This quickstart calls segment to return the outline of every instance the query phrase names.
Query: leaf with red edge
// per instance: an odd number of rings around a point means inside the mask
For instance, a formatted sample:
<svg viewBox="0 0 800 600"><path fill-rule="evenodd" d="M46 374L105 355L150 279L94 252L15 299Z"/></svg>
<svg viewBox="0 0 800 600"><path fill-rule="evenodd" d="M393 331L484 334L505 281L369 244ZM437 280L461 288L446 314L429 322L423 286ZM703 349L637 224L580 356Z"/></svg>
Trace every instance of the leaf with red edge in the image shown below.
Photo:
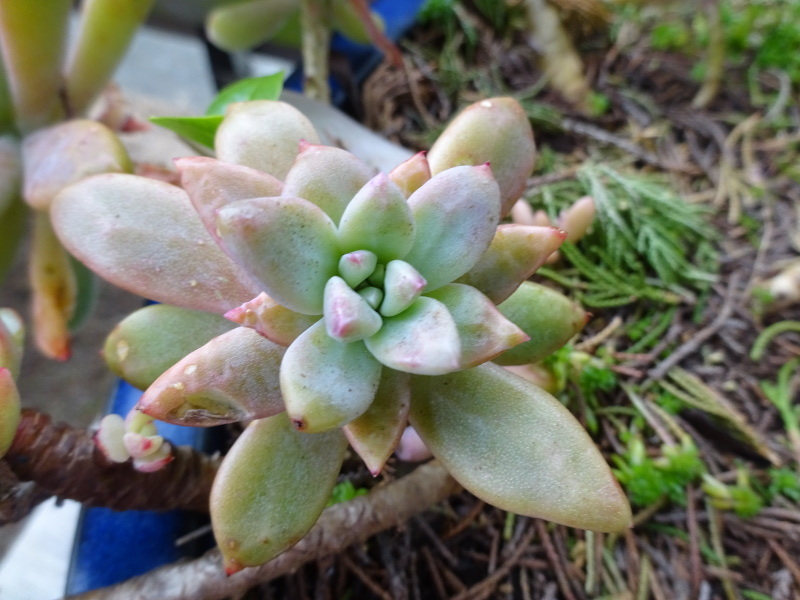
<svg viewBox="0 0 800 600"><path fill-rule="evenodd" d="M139 401L138 408L146 414L160 420L181 425L208 426L270 416L284 411L280 388L279 371L285 349L269 341L251 329L239 327L215 338L179 361L162 374L145 392Z"/></svg>
<svg viewBox="0 0 800 600"><path fill-rule="evenodd" d="M551 227L531 226L512 224L504 224L499 226L488 249L474 266L456 281L474 287L498 304L507 298L546 261L549 256L560 247L565 238L565 232Z"/></svg>
<svg viewBox="0 0 800 600"><path fill-rule="evenodd" d="M410 400L409 374L384 367L381 374L380 383L373 402L364 414L344 426L343 430L353 448L365 463L373 476L377 476L398 444L407 422Z"/></svg>
<svg viewBox="0 0 800 600"><path fill-rule="evenodd" d="M226 205L218 211L217 224L223 246L261 285L262 290L279 303L294 311L309 315L322 314L324 289L328 280L338 272L339 253L336 229L332 221L319 207L303 199L278 197L242 200Z"/></svg>
<svg viewBox="0 0 800 600"><path fill-rule="evenodd" d="M529 336L515 324L506 318L489 299L474 288L460 284L450 284L430 293L429 296L441 302L446 306L456 325L461 343L461 368L469 368L493 359L503 352L528 340Z"/></svg>
<svg viewBox="0 0 800 600"><path fill-rule="evenodd" d="M278 179L255 169L228 163L208 157L187 157L175 159L174 163L180 176L180 182L208 231L214 238L218 239L216 228L216 211L229 203L244 199L276 196L280 195L283 185Z"/></svg>
<svg viewBox="0 0 800 600"><path fill-rule="evenodd" d="M253 284L252 279L221 250L205 229L185 192L181 189L161 181L124 174L106 174L90 177L68 187L57 196L51 210L51 217L57 234L69 251L95 272L119 287L157 301L189 308L221 313L252 298L261 290Z"/></svg>

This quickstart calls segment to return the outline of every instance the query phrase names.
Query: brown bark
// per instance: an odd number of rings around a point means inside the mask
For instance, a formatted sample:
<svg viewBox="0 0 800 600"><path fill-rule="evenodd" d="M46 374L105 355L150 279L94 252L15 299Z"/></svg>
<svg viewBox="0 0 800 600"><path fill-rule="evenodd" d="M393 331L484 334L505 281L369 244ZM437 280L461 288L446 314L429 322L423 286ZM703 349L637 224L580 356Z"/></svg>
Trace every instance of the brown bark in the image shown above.
<svg viewBox="0 0 800 600"><path fill-rule="evenodd" d="M273 560L259 567L246 569L229 577L225 575L220 554L215 548L195 561L166 566L118 585L72 596L68 600L126 600L133 597L139 600L213 600L230 597L238 597L251 587L295 571L304 564L342 551L353 544L362 542L372 535L402 523L461 489L440 463L434 461L418 468L411 474L383 487L375 488L370 494L328 508L304 539L291 549Z"/></svg>
<svg viewBox="0 0 800 600"><path fill-rule="evenodd" d="M40 495L43 490L54 496L76 500L87 506L99 506L120 510L168 510L178 508L199 511L208 511L208 496L220 460L196 451L189 447L174 447L175 459L163 469L154 473L142 473L135 470L130 462L118 464L108 461L94 444L91 433L62 423L54 424L48 415L25 408L15 439L3 460L20 482L35 482ZM14 497L14 493L8 489L3 497ZM3 501L0 505L0 519L5 508Z"/></svg>

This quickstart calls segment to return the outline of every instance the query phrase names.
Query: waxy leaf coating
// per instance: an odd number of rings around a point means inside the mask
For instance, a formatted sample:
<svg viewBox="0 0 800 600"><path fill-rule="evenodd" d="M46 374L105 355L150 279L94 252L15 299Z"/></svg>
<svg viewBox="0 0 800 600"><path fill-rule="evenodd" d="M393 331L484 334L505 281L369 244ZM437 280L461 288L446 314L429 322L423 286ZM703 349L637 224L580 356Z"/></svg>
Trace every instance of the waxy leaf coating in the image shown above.
<svg viewBox="0 0 800 600"><path fill-rule="evenodd" d="M364 346L363 342L346 343L331 338L326 331L323 319L301 335L288 349L281 365L280 382L287 412L297 428L310 433L341 427L364 413L373 401L380 380L381 366Z"/></svg>
<svg viewBox="0 0 800 600"><path fill-rule="evenodd" d="M240 165L235 165L207 157L186 157L175 159L175 166L180 176L181 185L188 194L193 205L211 236L218 240L216 224L216 211L226 205L236 201L253 198L279 196L284 185L277 179L261 171Z"/></svg>
<svg viewBox="0 0 800 600"><path fill-rule="evenodd" d="M208 426L276 415L284 409L279 382L279 372L285 349L269 341L251 329L238 327L215 338L202 347L187 355L164 373L145 391L138 404L139 410L162 421L185 425Z"/></svg>
<svg viewBox="0 0 800 600"><path fill-rule="evenodd" d="M199 348L214 338L234 328L235 324L216 314L160 304L147 306L136 311L119 323L106 338L103 350L103 355L111 371L143 391L149 386L166 370L188 354Z"/></svg>
<svg viewBox="0 0 800 600"><path fill-rule="evenodd" d="M384 367L381 374L380 383L373 402L365 413L345 426L343 430L352 447L365 463L373 476L377 476L398 444L407 422L407 418L410 405L410 395L409 374Z"/></svg>
<svg viewBox="0 0 800 600"><path fill-rule="evenodd" d="M438 377L412 377L412 404L409 416L411 423L434 455L444 464L455 479L476 496L502 509L519 514L547 519L573 527L608 532L621 532L631 524L631 510L625 495L589 436L566 408L552 396L523 379L492 363L487 363L475 368Z"/></svg>
<svg viewBox="0 0 800 600"><path fill-rule="evenodd" d="M436 299L421 296L408 309L396 316L384 318L382 327L378 333L365 340L366 346L376 359L384 365L397 370L424 375L438 375L458 369L460 364L461 348L456 324L444 305Z"/></svg>
<svg viewBox="0 0 800 600"><path fill-rule="evenodd" d="M588 315L582 308L557 291L542 285L531 282L524 282L510 297L497 307L500 312L517 325L530 336L530 340L520 344L497 357L494 361L502 365L517 365L539 361L559 349L586 325Z"/></svg>
<svg viewBox="0 0 800 600"><path fill-rule="evenodd" d="M349 152L338 148L301 142L298 156L285 178L283 196L302 198L316 205L331 218L337 224L348 204L372 176L372 171L366 164Z"/></svg>
<svg viewBox="0 0 800 600"><path fill-rule="evenodd" d="M264 563L297 543L315 523L328 502L341 466L347 444L345 436L338 430L317 434L307 434L296 431L287 415L282 414L252 422L234 444L217 472L210 496L211 519L216 540L223 557L226 573L231 574L245 567Z"/></svg>
<svg viewBox="0 0 800 600"><path fill-rule="evenodd" d="M472 167L463 166L447 170L426 183L407 200L414 216L416 229L414 243L404 260L415 267L428 282L426 290L433 290L453 281L468 271L475 265L491 243L500 217L499 190L488 166Z"/></svg>
<svg viewBox="0 0 800 600"><path fill-rule="evenodd" d="M117 286L153 300L187 308L222 313L254 297L260 290L253 288L252 278L218 247L201 222L184 190L160 181L124 174L104 174L87 178L66 188L56 196L51 211L51 218L58 237L71 253L94 271Z"/></svg>
<svg viewBox="0 0 800 600"><path fill-rule="evenodd" d="M342 250L346 252L360 250L367 250L373 252L381 263L404 257L412 247L415 232L414 221L408 203L399 188L385 174L380 174L368 182L352 199L345 209L339 224L339 234Z"/></svg>
<svg viewBox="0 0 800 600"><path fill-rule="evenodd" d="M296 198L279 197L242 200L225 206L218 211L217 226L225 249L260 282L268 295L291 310L310 315L321 314L323 309L323 291L328 280L337 273L339 256L335 225L320 208L307 201Z"/></svg>
<svg viewBox="0 0 800 600"><path fill-rule="evenodd" d="M304 140L314 143L318 142L317 133L310 121L299 111L290 105L279 101L260 100L229 104L224 120L217 130L215 138L215 147L218 160L258 169L283 181L298 154L300 141Z"/></svg>
<svg viewBox="0 0 800 600"><path fill-rule="evenodd" d="M562 243L565 237L564 232L551 227L531 226L512 224L504 224L499 226L487 250L474 266L456 281L477 288L497 305L510 296L522 282L528 279Z"/></svg>

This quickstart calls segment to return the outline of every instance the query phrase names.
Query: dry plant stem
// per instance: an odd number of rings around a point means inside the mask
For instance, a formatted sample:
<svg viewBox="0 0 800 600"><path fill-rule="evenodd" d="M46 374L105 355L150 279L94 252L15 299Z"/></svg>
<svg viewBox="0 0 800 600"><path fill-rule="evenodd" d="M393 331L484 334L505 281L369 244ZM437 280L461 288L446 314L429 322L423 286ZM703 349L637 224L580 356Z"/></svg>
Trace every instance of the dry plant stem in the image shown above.
<svg viewBox="0 0 800 600"><path fill-rule="evenodd" d="M304 91L305 95L321 102L330 103L330 90L328 82L328 58L331 35L329 23L330 19L330 0L301 0L302 48L303 67L305 72Z"/></svg>
<svg viewBox="0 0 800 600"><path fill-rule="evenodd" d="M69 600L126 600L133 598L140 600L211 600L239 596L254 586L295 571L304 564L342 551L353 544L360 543L378 532L400 524L461 489L437 460L419 467L411 474L383 487L375 488L370 494L326 509L315 526L296 546L269 562L257 568L248 568L228 578L223 571L221 556L215 548L195 561L166 566L118 585L70 597Z"/></svg>
<svg viewBox="0 0 800 600"><path fill-rule="evenodd" d="M17 522L29 514L38 504L51 497L51 494L32 482L20 482L5 462L0 461L0 526Z"/></svg>
<svg viewBox="0 0 800 600"><path fill-rule="evenodd" d="M89 432L62 424L53 424L49 416L25 408L15 439L4 460L20 481L32 481L52 495L76 500L88 506L99 506L120 510L168 510L178 508L199 511L208 511L208 496L219 461L187 447L176 448L174 460L162 470L148 474L135 471L130 462L119 464L110 462L97 450Z"/></svg>
<svg viewBox="0 0 800 600"><path fill-rule="evenodd" d="M716 0L711 0L706 3L706 12L708 19L709 34L708 49L706 60L706 72L702 86L693 100L692 105L694 109L704 109L712 102L718 93L724 72L725 49L720 9L720 3Z"/></svg>

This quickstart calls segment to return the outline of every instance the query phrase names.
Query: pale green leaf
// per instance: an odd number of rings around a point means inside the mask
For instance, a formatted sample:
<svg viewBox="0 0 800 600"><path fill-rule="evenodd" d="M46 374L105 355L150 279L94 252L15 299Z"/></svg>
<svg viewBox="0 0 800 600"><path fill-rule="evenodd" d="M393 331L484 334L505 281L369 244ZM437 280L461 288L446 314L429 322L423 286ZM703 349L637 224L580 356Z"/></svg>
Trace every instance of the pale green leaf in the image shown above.
<svg viewBox="0 0 800 600"><path fill-rule="evenodd" d="M547 519L573 527L608 532L622 532L630 525L631 511L625 495L589 436L566 408L545 391L490 362L475 368L438 377L412 377L412 404L409 420L432 452L465 488L488 503L514 513Z"/></svg>

